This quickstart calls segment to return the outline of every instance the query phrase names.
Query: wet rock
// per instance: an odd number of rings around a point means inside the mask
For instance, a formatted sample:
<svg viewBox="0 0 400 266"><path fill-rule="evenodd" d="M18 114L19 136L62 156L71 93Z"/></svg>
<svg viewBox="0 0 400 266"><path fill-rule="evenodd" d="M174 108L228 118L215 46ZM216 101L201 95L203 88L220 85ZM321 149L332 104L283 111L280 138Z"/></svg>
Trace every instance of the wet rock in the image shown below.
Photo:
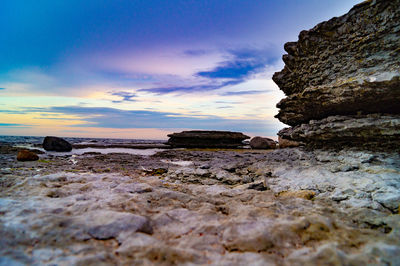
<svg viewBox="0 0 400 266"><path fill-rule="evenodd" d="M173 147L196 148L235 148L243 146L242 141L251 137L249 137L239 132L221 131L182 131L184 132L170 134L167 136L171 138L167 141L167 144Z"/></svg>
<svg viewBox="0 0 400 266"><path fill-rule="evenodd" d="M17 155L17 160L20 161L35 161L39 159L38 155L33 152L32 152L28 150L20 150Z"/></svg>
<svg viewBox="0 0 400 266"><path fill-rule="evenodd" d="M63 139L58 137L51 136L47 136L44 140L42 146L43 144L43 148L47 151L67 152L68 152L72 150L72 146L70 143Z"/></svg>
<svg viewBox="0 0 400 266"><path fill-rule="evenodd" d="M250 145L252 149L274 149L276 148L276 144L274 140L257 136L250 140Z"/></svg>

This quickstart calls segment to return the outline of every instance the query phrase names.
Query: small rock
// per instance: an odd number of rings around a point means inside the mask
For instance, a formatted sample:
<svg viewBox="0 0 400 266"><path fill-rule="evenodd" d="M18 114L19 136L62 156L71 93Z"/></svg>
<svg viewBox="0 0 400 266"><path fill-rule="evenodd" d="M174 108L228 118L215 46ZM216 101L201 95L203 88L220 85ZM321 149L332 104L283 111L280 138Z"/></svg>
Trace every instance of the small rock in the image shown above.
<svg viewBox="0 0 400 266"><path fill-rule="evenodd" d="M35 161L39 159L38 155L33 152L32 152L28 150L22 150L18 152L17 156L17 160L20 161Z"/></svg>
<svg viewBox="0 0 400 266"><path fill-rule="evenodd" d="M270 248L274 246L273 240L268 229L269 229L268 223L266 222L249 221L249 222L238 223L227 227L223 233L223 241L225 248L231 251L256 251L256 252L268 250Z"/></svg>
<svg viewBox="0 0 400 266"><path fill-rule="evenodd" d="M292 197L301 198L305 199L310 200L316 195L316 192L309 190L301 190L297 191L284 191L278 194L278 196L283 197Z"/></svg>
<svg viewBox="0 0 400 266"><path fill-rule="evenodd" d="M108 239L115 238L122 232L128 231L137 232L142 232L152 234L153 230L148 219L142 216L131 214L126 214L126 215L114 220L109 223L107 223L89 228L88 233L90 235L95 239L104 240Z"/></svg>
<svg viewBox="0 0 400 266"><path fill-rule="evenodd" d="M72 145L64 139L52 136L46 136L43 142L43 148L47 151L67 152L71 151L72 149Z"/></svg>
<svg viewBox="0 0 400 266"><path fill-rule="evenodd" d="M264 191L268 190L268 187L264 186L264 183L262 182L260 183L254 183L249 185L248 188L249 189L253 189L259 191Z"/></svg>
<svg viewBox="0 0 400 266"><path fill-rule="evenodd" d="M257 136L253 138L252 138L250 142L250 145L252 149L274 149L276 148L276 144L274 140Z"/></svg>

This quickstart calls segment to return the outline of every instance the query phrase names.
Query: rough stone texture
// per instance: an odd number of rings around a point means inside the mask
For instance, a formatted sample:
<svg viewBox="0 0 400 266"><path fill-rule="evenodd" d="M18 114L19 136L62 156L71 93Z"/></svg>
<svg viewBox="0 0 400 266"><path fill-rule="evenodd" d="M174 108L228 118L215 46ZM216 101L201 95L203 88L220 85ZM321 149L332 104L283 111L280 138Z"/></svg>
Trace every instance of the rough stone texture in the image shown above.
<svg viewBox="0 0 400 266"><path fill-rule="evenodd" d="M393 150L399 149L398 144L398 140L400 140L400 115L389 115L369 114L371 115L349 116L333 116L320 120L311 120L308 124L303 124L290 128L283 129L278 133L281 138L287 140L293 139L311 144L320 145L329 145L339 147L343 145L347 146L372 147L390 148Z"/></svg>
<svg viewBox="0 0 400 266"><path fill-rule="evenodd" d="M257 136L253 138L252 138L250 142L250 145L252 149L274 149L276 148L276 144L274 140Z"/></svg>
<svg viewBox="0 0 400 266"><path fill-rule="evenodd" d="M309 151L298 148L272 150L176 150L170 149L151 156L140 156L128 154L85 154L71 155L48 153L38 162L17 162L14 149L0 148L0 263L6 265L194 265L326 265L397 265L400 258L400 158L397 152L369 152L354 150L319 150Z"/></svg>
<svg viewBox="0 0 400 266"><path fill-rule="evenodd" d="M278 136L279 149L280 148L285 148L298 147L302 144L300 142L291 140L289 139L285 136L287 138L284 138L279 135ZM277 134L282 134L284 132L286 131L282 130Z"/></svg>
<svg viewBox="0 0 400 266"><path fill-rule="evenodd" d="M340 125L332 125L333 121L325 129L326 137L314 137L322 132L311 133L310 130L316 129L316 124L323 128L324 118L332 116L349 116L350 127L347 134L341 130L342 135L346 134L358 142L365 141L366 134L360 139L360 131L372 133L376 139L383 129L384 140L400 143L399 134L389 135L385 133L394 128L389 124L388 131L381 127L388 123L387 115L380 120L379 116L383 114L395 115L400 113L400 51L399 47L400 39L400 0L377 0L364 2L355 6L350 12L342 16L319 24L309 31L302 31L297 42L286 43L284 48L288 54L283 56L285 66L283 70L274 74L273 79L288 97L276 105L281 109L276 117L281 121L291 126L297 126L295 134L279 133L284 138L290 138L296 140L325 140L330 136L334 136L337 128L342 127L345 119L341 118ZM369 123L367 131L354 125L361 125L364 121L354 122L358 115L363 120L367 114L376 114L375 125ZM397 123L398 116L394 117L394 123ZM322 120L317 122L310 120Z"/></svg>
<svg viewBox="0 0 400 266"><path fill-rule="evenodd" d="M71 151L72 150L72 146L70 143L63 139L58 137L50 136L46 136L43 142L43 148L47 151L67 152Z"/></svg>
<svg viewBox="0 0 400 266"><path fill-rule="evenodd" d="M20 150L17 155L17 160L20 161L35 161L39 159L38 155L33 152L32 152L28 150Z"/></svg>
<svg viewBox="0 0 400 266"><path fill-rule="evenodd" d="M251 137L249 137L239 132L221 131L182 131L184 132L170 134L168 135L169 139L167 144L173 147L198 148L236 148L244 145L243 144L242 141Z"/></svg>

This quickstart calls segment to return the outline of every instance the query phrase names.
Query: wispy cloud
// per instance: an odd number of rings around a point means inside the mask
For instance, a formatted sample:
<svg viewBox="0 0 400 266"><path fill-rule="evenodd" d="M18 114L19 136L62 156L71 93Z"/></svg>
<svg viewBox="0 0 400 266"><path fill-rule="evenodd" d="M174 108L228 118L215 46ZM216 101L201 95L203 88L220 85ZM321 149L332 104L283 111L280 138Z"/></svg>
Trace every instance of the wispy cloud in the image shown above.
<svg viewBox="0 0 400 266"><path fill-rule="evenodd" d="M226 92L220 95L225 96L235 96L246 95L261 94L266 93L272 91L270 90L251 90L247 91L238 91Z"/></svg>
<svg viewBox="0 0 400 266"><path fill-rule="evenodd" d="M278 56L273 52L267 49L234 49L230 50L225 50L224 52L227 59L221 62L215 67L208 70L194 72L192 77L194 85L181 85L161 86L143 89L141 91L151 92L157 94L180 93L187 93L217 90L229 86L237 85L244 82L253 75L263 72L268 65L272 65L278 60ZM206 51L200 50L186 50L184 53L191 56L199 56L207 52ZM236 96L240 94L232 94Z"/></svg>
<svg viewBox="0 0 400 266"><path fill-rule="evenodd" d="M0 127L30 127L30 125L21 124L9 123L0 123Z"/></svg>
<svg viewBox="0 0 400 266"><path fill-rule="evenodd" d="M270 53L269 51L257 49L239 49L237 50L229 50L229 54L231 55L231 59L220 63L218 66L213 69L206 71L200 71L195 75L212 79L227 78L241 80L253 74L263 71L266 65L271 64L278 59L277 58L276 55Z"/></svg>
<svg viewBox="0 0 400 266"><path fill-rule="evenodd" d="M184 55L189 56L202 56L208 53L206 52L208 51L201 49L190 50L192 49L188 50L185 50L183 53Z"/></svg>
<svg viewBox="0 0 400 266"><path fill-rule="evenodd" d="M111 102L116 103L120 103L125 101L134 102L137 100L132 98L137 98L137 94L135 93L128 92L124 91L118 91L120 92L115 92L111 93L111 95L116 96L122 97L122 99L120 100L115 100Z"/></svg>
<svg viewBox="0 0 400 266"><path fill-rule="evenodd" d="M228 80L230 81L220 82L216 82L204 85L182 86L157 87L148 89L141 89L140 91L152 92L153 93L159 94L176 93L189 93L207 91L217 90L226 86L238 84L242 82L238 80Z"/></svg>
<svg viewBox="0 0 400 266"><path fill-rule="evenodd" d="M123 110L114 108L102 107L91 107L69 106L63 107L35 108L31 109L27 108L26 111L46 113L61 113L67 115L73 115L81 118L85 123L73 126L76 127L85 127L116 128L122 129L131 128L160 128L164 129L185 128L209 130L224 130L243 131L243 128L250 132L267 132L273 135L277 129L275 125L262 120L250 119L229 119L217 116L194 115L183 115L178 113L166 112L145 111L141 110Z"/></svg>

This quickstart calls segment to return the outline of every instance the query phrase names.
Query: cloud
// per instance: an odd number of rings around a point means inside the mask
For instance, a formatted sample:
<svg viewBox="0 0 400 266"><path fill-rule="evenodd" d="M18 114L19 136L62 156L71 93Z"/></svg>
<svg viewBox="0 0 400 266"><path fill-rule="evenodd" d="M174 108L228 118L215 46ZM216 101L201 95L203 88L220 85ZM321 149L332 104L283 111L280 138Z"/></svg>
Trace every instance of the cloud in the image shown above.
<svg viewBox="0 0 400 266"><path fill-rule="evenodd" d="M241 81L239 80L229 80L231 81L220 82L219 84L215 84L219 82L216 82L204 85L182 86L178 86L158 87L146 89L142 89L139 91L153 92L151 93L163 94L181 92L190 93L195 92L210 91L219 89L229 85L235 85L241 83Z"/></svg>
<svg viewBox="0 0 400 266"><path fill-rule="evenodd" d="M185 50L183 53L184 55L189 56L202 56L207 54L207 51L202 49L192 49L194 50L188 49L190 50Z"/></svg>
<svg viewBox="0 0 400 266"><path fill-rule="evenodd" d="M19 124L11 123L0 123L0 127L30 127L30 125Z"/></svg>
<svg viewBox="0 0 400 266"><path fill-rule="evenodd" d="M213 79L228 78L232 79L241 80L250 76L250 75L262 72L267 65L271 64L278 59L274 54L270 54L269 51L257 49L239 49L237 50L229 50L229 54L231 55L231 59L220 63L217 67L208 71L201 71L195 74L198 76Z"/></svg>
<svg viewBox="0 0 400 266"><path fill-rule="evenodd" d="M195 85L180 85L162 86L142 89L139 91L144 91L158 94L179 93L187 93L217 90L229 86L237 85L244 82L249 79L254 75L265 71L268 65L273 65L279 58L275 53L265 49L232 49L224 51L226 60L221 62L215 67L209 70L195 72L192 77L191 83ZM186 50L184 53L191 56L198 56L208 52L207 51L201 50ZM240 94L231 94L235 96Z"/></svg>
<svg viewBox="0 0 400 266"><path fill-rule="evenodd" d="M114 92L110 95L122 97L122 99L120 100L111 101L114 103L120 103L126 101L133 102L137 101L136 100L132 98L136 98L138 96L134 93L122 91L118 92Z"/></svg>
<svg viewBox="0 0 400 266"><path fill-rule="evenodd" d="M220 95L225 96L236 96L245 95L260 94L269 92L272 90L251 90L247 91L238 91L226 92Z"/></svg>
<svg viewBox="0 0 400 266"><path fill-rule="evenodd" d="M91 107L69 106L62 106L64 107L35 108L32 109L28 108L24 111L47 113L61 113L67 115L74 115L79 117L87 123L72 126L77 127L92 127L125 129L130 128L154 128L167 129L184 128L210 130L225 130L236 131L259 132L266 132L267 134L274 135L278 129L275 124L269 124L266 120L246 119L228 119L217 116L211 116L183 115L178 113L137 110L124 110L106 107Z"/></svg>

